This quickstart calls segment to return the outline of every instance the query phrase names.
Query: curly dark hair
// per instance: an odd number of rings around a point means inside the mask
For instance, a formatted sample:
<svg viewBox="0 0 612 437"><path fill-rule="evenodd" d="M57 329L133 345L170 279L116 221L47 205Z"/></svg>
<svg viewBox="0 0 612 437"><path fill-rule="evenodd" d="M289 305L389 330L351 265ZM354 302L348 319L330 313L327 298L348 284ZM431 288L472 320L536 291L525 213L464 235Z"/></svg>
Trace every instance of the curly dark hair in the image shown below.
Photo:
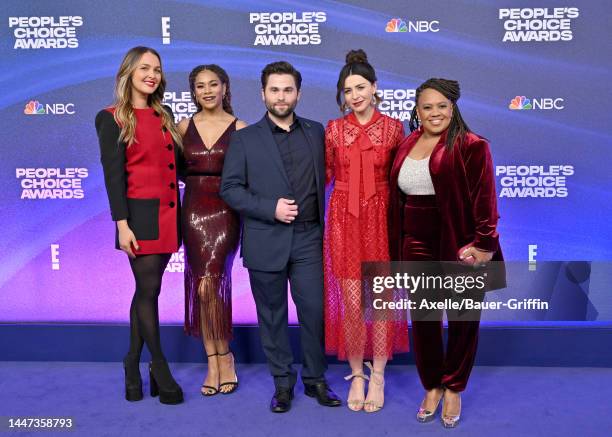
<svg viewBox="0 0 612 437"><path fill-rule="evenodd" d="M233 110L231 104L230 80L226 71L221 67L215 64L204 64L196 67L189 73L189 82L192 98L198 110L201 111L202 107L198 102L195 96L195 79L200 72L208 70L216 74L221 82L225 85L226 91L222 101L222 106L225 111L233 116Z"/></svg>

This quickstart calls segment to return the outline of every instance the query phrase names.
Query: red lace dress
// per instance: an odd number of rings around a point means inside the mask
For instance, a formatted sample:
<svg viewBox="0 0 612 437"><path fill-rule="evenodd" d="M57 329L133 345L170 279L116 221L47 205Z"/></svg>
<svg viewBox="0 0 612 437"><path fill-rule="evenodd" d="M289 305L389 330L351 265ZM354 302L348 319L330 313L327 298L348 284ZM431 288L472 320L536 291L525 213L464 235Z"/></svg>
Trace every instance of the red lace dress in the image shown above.
<svg viewBox="0 0 612 437"><path fill-rule="evenodd" d="M362 126L353 114L329 122L325 132L326 154L326 184L335 181L328 208L324 241L325 305L325 341L326 353L336 355L341 360L356 358L392 357L395 352L408 352L408 336L406 311L398 311L390 317L388 313L382 318L374 317L372 306L362 304L364 298L361 283L361 262L366 261L390 261L387 228L389 193L389 173L395 152L404 135L403 128L400 122L376 111L371 120Z"/></svg>

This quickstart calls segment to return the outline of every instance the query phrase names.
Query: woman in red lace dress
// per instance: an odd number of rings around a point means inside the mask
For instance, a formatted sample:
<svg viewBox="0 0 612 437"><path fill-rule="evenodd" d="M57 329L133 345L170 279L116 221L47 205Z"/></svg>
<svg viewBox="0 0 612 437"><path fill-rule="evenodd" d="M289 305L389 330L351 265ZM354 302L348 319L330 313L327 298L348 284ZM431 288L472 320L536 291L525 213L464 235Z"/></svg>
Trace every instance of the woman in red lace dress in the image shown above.
<svg viewBox="0 0 612 437"><path fill-rule="evenodd" d="M326 183L334 182L326 222L324 245L325 269L325 330L326 352L337 355L339 359L350 361L352 382L348 397L348 406L351 410L373 412L382 408L384 401L384 371L387 361L396 352L408 352L408 342L405 311L399 311L394 314L385 313L384 318L375 317L371 305L362 305L364 298L361 282L361 263L367 261L389 261L389 248L387 232L387 216L389 192L388 179L393 156L404 135L402 123L378 112L375 108L378 98L376 94L376 74L362 49L347 53L346 64L341 70L337 87L337 101L343 111L349 109L348 115L329 122L326 131ZM373 359L373 366L366 362L371 371L371 378L366 399L363 359Z"/></svg>

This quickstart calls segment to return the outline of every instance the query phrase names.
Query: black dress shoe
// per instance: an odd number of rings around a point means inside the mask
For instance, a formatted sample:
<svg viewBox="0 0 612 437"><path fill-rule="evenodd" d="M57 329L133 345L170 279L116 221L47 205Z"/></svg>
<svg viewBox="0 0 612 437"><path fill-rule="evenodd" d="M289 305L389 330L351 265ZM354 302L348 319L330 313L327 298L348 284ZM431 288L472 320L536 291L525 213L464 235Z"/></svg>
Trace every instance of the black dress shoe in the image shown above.
<svg viewBox="0 0 612 437"><path fill-rule="evenodd" d="M272 398L270 405L270 410L275 413L281 413L288 412L291 407L291 401L294 397L294 393L293 388L277 388Z"/></svg>
<svg viewBox="0 0 612 437"><path fill-rule="evenodd" d="M331 390L325 381L321 381L313 384L305 384L305 393L307 396L316 398L319 404L325 406L332 407L336 407L341 405L341 401L339 397Z"/></svg>

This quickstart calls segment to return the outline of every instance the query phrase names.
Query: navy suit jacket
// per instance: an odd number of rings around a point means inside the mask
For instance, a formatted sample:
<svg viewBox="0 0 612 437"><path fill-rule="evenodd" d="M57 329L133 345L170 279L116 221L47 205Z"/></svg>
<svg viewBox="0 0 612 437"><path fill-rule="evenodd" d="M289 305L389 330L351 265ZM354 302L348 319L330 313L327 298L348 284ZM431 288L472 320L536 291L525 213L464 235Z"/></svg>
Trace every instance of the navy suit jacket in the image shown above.
<svg viewBox="0 0 612 437"><path fill-rule="evenodd" d="M225 157L220 194L224 201L243 216L243 225L241 253L244 259L244 266L250 269L262 271L279 271L285 268L289 259L293 236L293 224L286 224L275 220L275 211L279 198L295 199L279 150L265 116L259 122L234 132L231 137L229 148ZM324 223L324 186L325 182L324 127L318 122L298 117L311 152L316 182L320 221Z"/></svg>

